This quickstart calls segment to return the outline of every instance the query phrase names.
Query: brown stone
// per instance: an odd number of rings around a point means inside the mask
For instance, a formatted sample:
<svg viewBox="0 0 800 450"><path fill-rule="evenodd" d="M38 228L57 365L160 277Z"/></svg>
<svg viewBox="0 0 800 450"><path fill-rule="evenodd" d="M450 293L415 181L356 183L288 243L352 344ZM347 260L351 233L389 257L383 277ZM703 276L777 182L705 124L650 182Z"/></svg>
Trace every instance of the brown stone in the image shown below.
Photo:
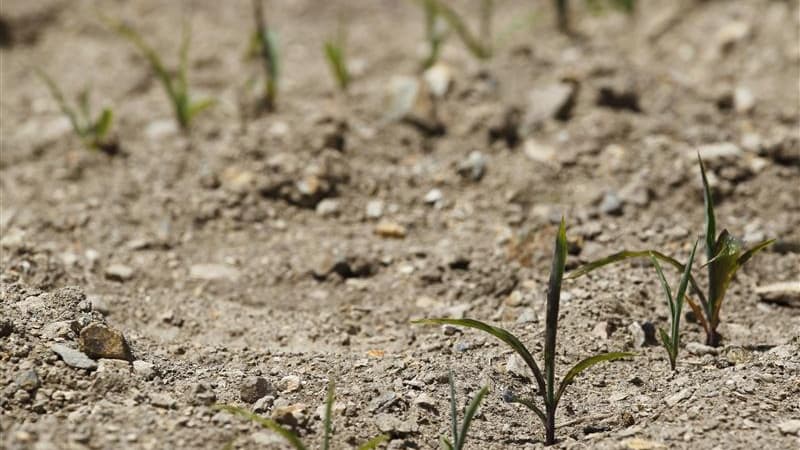
<svg viewBox="0 0 800 450"><path fill-rule="evenodd" d="M95 322L82 329L80 333L79 345L82 352L94 359L104 358L131 361L133 358L130 348L122 333L104 324Z"/></svg>

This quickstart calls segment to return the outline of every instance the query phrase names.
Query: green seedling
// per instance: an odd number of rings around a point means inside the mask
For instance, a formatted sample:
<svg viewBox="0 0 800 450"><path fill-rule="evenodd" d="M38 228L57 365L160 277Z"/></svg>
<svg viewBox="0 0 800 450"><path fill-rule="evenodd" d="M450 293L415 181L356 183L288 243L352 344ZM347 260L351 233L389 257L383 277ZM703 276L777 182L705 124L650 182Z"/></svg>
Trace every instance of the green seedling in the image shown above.
<svg viewBox="0 0 800 450"><path fill-rule="evenodd" d="M253 0L253 13L255 21L255 30L253 34L251 49L260 57L264 68L265 80L263 99L263 106L268 111L274 111L276 105L279 85L280 66L277 36L268 26L263 7L263 0Z"/></svg>
<svg viewBox="0 0 800 450"><path fill-rule="evenodd" d="M480 35L473 34L459 14L445 2L438 0L416 0L421 6L425 14L426 32L426 37L429 47L428 56L423 63L423 70L433 66L438 60L442 45L448 34L448 30L452 29L465 45L470 53L478 59L489 59L492 55L491 20L494 8L493 0L482 0L481 7L481 14Z"/></svg>
<svg viewBox="0 0 800 450"><path fill-rule="evenodd" d="M346 55L346 36L343 26L340 25L339 30L336 37L328 40L324 44L323 50L333 77L341 90L346 91L350 83L351 79L347 64Z"/></svg>
<svg viewBox="0 0 800 450"><path fill-rule="evenodd" d="M604 2L600 0L585 0L586 6L591 10L597 13L603 11L605 4L610 7L629 14L633 14L635 7L635 0L605 0ZM566 33L570 32L570 17L568 0L554 0L556 12L556 24L559 31Z"/></svg>
<svg viewBox="0 0 800 450"><path fill-rule="evenodd" d="M430 324L446 324L477 329L492 335L512 348L525 362L531 370L537 385L537 394L542 397L543 407L538 406L532 398L523 398L509 392L503 395L506 402L522 404L532 410L543 422L545 429L545 445L555 444L555 415L558 404L566 388L583 371L601 362L621 359L633 355L632 353L620 352L605 353L586 358L575 365L565 374L560 383L556 386L555 369L556 337L557 333L561 286L566 262L567 246L565 223L562 219L555 243L555 248L547 295L544 352L544 374L540 369L530 351L522 344L518 338L506 330L473 319L456 319L442 318L420 320L413 323Z"/></svg>
<svg viewBox="0 0 800 450"><path fill-rule="evenodd" d="M728 287L738 270L756 254L774 242L773 239L763 241L746 250L742 242L725 230L717 235L713 200L702 159L697 155L702 176L705 211L705 250L707 259L708 283L707 295L703 293L693 276L689 276L692 292L699 299L699 303L687 294L685 299L704 329L706 336L706 344L715 347L720 346L722 337L718 332L721 308ZM632 258L652 256L671 265L680 271L685 271L685 267L672 257L653 250L642 251L622 251L601 259L585 264L569 274L568 278L577 278L603 266Z"/></svg>
<svg viewBox="0 0 800 450"><path fill-rule="evenodd" d="M158 53L149 45L145 41L139 32L123 22L107 18L105 20L113 30L133 44L149 64L154 74L160 81L172 104L176 120L182 130L187 131L193 118L199 113L213 106L215 100L205 99L197 101L192 101L189 92L187 72L188 72L188 55L191 37L190 27L184 26L182 40L179 51L179 64L176 73L172 73L167 69Z"/></svg>
<svg viewBox="0 0 800 450"><path fill-rule="evenodd" d="M651 260L654 265L669 305L671 323L670 330L670 335L662 329L659 330L662 343L668 354L671 368L674 372L676 369L676 363L680 342L680 334L679 334L681 314L692 266L694 259L697 242L695 242L688 261L679 282L678 290L675 297L673 298L669 285L664 275L660 264L654 255L650 255Z"/></svg>
<svg viewBox="0 0 800 450"><path fill-rule="evenodd" d="M297 435L291 430L282 426L273 420L261 416L239 407L228 405L218 405L216 408L244 418L256 423L274 432L279 435L284 439L296 450L307 450L308 448ZM335 396L335 383L330 380L327 390L325 406L325 411L323 419L323 435L322 450L329 450L332 436L333 436L332 417L332 413ZM378 435L356 448L359 450L371 450L376 448L389 438L385 435Z"/></svg>
<svg viewBox="0 0 800 450"><path fill-rule="evenodd" d="M441 446L443 450L462 450L465 444L469 428L472 420L481 402L488 393L488 388L484 387L474 396L468 405L464 413L464 420L459 428L457 413L457 402L455 390L454 376L452 370L449 373L450 401L451 424L452 440L448 439L442 435L441 440Z"/></svg>
<svg viewBox="0 0 800 450"><path fill-rule="evenodd" d="M81 140L87 148L102 151L109 154L114 154L117 150L117 142L107 138L113 119L112 109L104 108L99 115L93 118L90 105L90 93L88 88L79 93L77 99L77 109L70 106L61 90L54 80L40 69L36 69L36 73L45 84L62 112L68 119L74 132Z"/></svg>

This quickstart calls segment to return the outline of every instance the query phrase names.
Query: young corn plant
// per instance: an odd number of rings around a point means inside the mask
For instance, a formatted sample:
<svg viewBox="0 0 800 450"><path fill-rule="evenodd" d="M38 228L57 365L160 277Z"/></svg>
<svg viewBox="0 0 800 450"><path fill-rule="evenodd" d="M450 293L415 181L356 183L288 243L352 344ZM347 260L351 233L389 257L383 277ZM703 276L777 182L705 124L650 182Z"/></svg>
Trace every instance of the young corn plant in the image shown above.
<svg viewBox="0 0 800 450"><path fill-rule="evenodd" d="M734 237L725 229L717 235L713 200L702 159L697 155L702 178L705 210L705 250L707 261L708 285L707 294L703 293L694 277L690 275L689 280L692 290L692 294L697 296L699 302L689 295L684 296L686 301L706 332L706 344L717 348L721 343L722 337L718 331L721 309L727 290L737 271L756 254L774 242L774 239L762 241L746 250L742 241ZM651 256L674 267L680 271L685 271L685 266L673 258L655 250L630 251L625 250L586 264L569 274L568 278L577 278L601 267L627 259Z"/></svg>
<svg viewBox="0 0 800 450"><path fill-rule="evenodd" d="M299 436L289 429L270 419L261 416L239 407L228 405L218 405L216 408L244 418L256 423L274 432L279 435L284 439L296 450L307 450L308 448L302 441ZM335 383L331 380L328 385L325 406L325 411L323 419L323 435L322 450L329 450L333 434L332 419L333 406L335 399ZM373 450L389 438L385 435L378 435L356 448L359 450Z"/></svg>
<svg viewBox="0 0 800 450"><path fill-rule="evenodd" d="M263 0L253 0L253 13L255 21L255 29L252 40L252 48L259 56L264 67L265 79L264 91L262 104L265 110L270 111L274 111L276 107L280 70L278 45L277 36L268 26L263 5Z"/></svg>
<svg viewBox="0 0 800 450"><path fill-rule="evenodd" d="M37 74L47 87L62 112L68 119L76 136L78 136L87 148L94 150L99 150L110 155L115 154L118 149L117 142L108 138L108 133L111 127L113 116L112 110L106 107L94 118L90 106L90 94L88 88L79 93L77 99L77 110L69 105L63 93L55 81L42 70L36 69Z"/></svg>
<svg viewBox="0 0 800 450"><path fill-rule="evenodd" d="M429 47L428 56L423 63L423 70L433 66L438 60L441 49L450 29L454 31L473 56L480 60L488 59L492 56L493 50L491 32L491 21L494 9L494 0L481 0L481 12L480 35L473 34L460 15L448 4L441 0L415 0L421 6L425 14L426 36Z"/></svg>
<svg viewBox="0 0 800 450"><path fill-rule="evenodd" d="M187 73L188 69L188 55L191 37L191 32L188 26L184 27L179 53L179 63L176 73L172 73L167 69L158 53L149 45L145 41L139 32L130 26L120 21L107 18L105 20L113 30L133 44L149 64L151 69L162 85L172 104L176 120L183 131L188 131L192 120L197 114L213 106L215 100L209 99L194 101L190 98Z"/></svg>
<svg viewBox="0 0 800 450"><path fill-rule="evenodd" d="M449 439L444 436L441 437L441 446L443 450L462 450L465 444L469 428L472 420L481 402L488 393L488 388L484 387L474 396L468 405L464 413L464 420L459 428L457 413L457 402L455 390L454 376L452 370L449 373L450 401L451 425L452 438Z"/></svg>
<svg viewBox="0 0 800 450"><path fill-rule="evenodd" d="M664 275L660 264L654 255L650 255L650 259L656 270L667 300L670 312L671 325L669 334L663 329L659 329L661 339L662 343L668 354L671 368L674 372L676 369L676 362L680 344L680 320L685 296L686 292L697 245L696 241L679 282L678 290L675 297L673 297L668 283Z"/></svg>
<svg viewBox="0 0 800 450"><path fill-rule="evenodd" d="M323 47L324 53L333 77L341 91L346 92L351 80L350 73L348 69L346 57L346 37L344 29L340 24L339 30L335 38L330 39L325 42Z"/></svg>
<svg viewBox="0 0 800 450"><path fill-rule="evenodd" d="M556 384L555 369L556 340L561 288L567 253L567 245L565 223L563 218L555 241L555 248L547 295L544 352L544 374L531 353L518 338L506 330L476 320L441 318L420 320L413 323L428 324L446 324L477 329L485 332L502 341L514 350L530 368L538 388L537 393L542 399L542 407L531 398L521 397L509 392L503 396L507 402L521 404L532 410L545 425L545 445L553 445L556 441L555 436L556 426L555 417L558 404L567 387L583 371L601 362L621 359L634 354L625 352L614 352L595 355L585 359L576 364L565 374L560 383Z"/></svg>

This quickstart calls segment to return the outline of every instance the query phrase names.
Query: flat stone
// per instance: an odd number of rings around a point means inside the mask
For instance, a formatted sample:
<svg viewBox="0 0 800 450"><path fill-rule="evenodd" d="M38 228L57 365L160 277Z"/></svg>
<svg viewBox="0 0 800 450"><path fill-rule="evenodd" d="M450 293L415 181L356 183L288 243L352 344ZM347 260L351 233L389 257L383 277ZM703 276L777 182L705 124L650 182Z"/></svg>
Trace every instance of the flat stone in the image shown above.
<svg viewBox="0 0 800 450"><path fill-rule="evenodd" d="M237 269L226 265L218 264L195 264L190 267L189 277L196 280L211 281L225 280L234 281L240 277L240 271Z"/></svg>
<svg viewBox="0 0 800 450"><path fill-rule="evenodd" d="M529 125L549 119L554 119L565 120L569 118L572 109L575 103L575 99L577 92L576 86L570 83L559 82L533 89L529 94L528 106L525 117L524 122Z"/></svg>
<svg viewBox="0 0 800 450"><path fill-rule="evenodd" d="M778 424L778 428L781 433L789 435L800 435L800 419L791 419L782 422Z"/></svg>
<svg viewBox="0 0 800 450"><path fill-rule="evenodd" d="M509 355L505 366L506 372L514 376L524 379L529 379L529 372L530 370L520 356L514 353Z"/></svg>
<svg viewBox="0 0 800 450"><path fill-rule="evenodd" d="M272 419L280 424L295 428L304 425L308 419L308 407L306 404L299 403L283 406L275 406L272 411L271 416Z"/></svg>
<svg viewBox="0 0 800 450"><path fill-rule="evenodd" d="M133 361L133 372L145 379L151 379L155 374L155 365L151 363L141 360Z"/></svg>
<svg viewBox="0 0 800 450"><path fill-rule="evenodd" d="M459 175L472 181L478 181L482 179L486 171L487 159L480 151L472 151L465 160L458 164L457 172Z"/></svg>
<svg viewBox="0 0 800 450"><path fill-rule="evenodd" d="M711 355L716 355L719 353L718 349L713 347L696 342L690 342L686 344L686 350L691 354L700 356L708 354Z"/></svg>
<svg viewBox="0 0 800 450"><path fill-rule="evenodd" d="M35 369L29 369L24 371L17 375L15 379L15 383L19 388L24 390L30 392L34 391L40 387L41 383L38 375Z"/></svg>
<svg viewBox="0 0 800 450"><path fill-rule="evenodd" d="M540 163L553 164L557 164L557 153L555 148L549 145L540 142L533 138L525 139L523 146L523 151L526 157L532 160Z"/></svg>
<svg viewBox="0 0 800 450"><path fill-rule="evenodd" d="M800 307L800 281L788 281L769 284L756 287L755 291L762 302L772 303L794 307Z"/></svg>
<svg viewBox="0 0 800 450"><path fill-rule="evenodd" d="M424 202L428 204L435 204L443 199L443 194L441 190L436 188L430 190L424 197Z"/></svg>
<svg viewBox="0 0 800 450"><path fill-rule="evenodd" d="M316 209L317 214L324 217L328 217L335 216L339 214L340 206L339 201L334 199L323 199L317 204Z"/></svg>
<svg viewBox="0 0 800 450"><path fill-rule="evenodd" d="M71 367L83 369L92 370L97 368L97 363L82 352L62 344L54 344L51 348L52 351L59 355L66 364Z"/></svg>
<svg viewBox="0 0 800 450"><path fill-rule="evenodd" d="M133 358L130 348L122 333L102 323L96 322L83 328L80 333L79 344L81 350L90 357L95 359L104 358L131 361Z"/></svg>
<svg viewBox="0 0 800 450"><path fill-rule="evenodd" d="M379 219L383 215L384 207L384 202L380 200L372 200L367 203L366 208L366 214L367 218L372 219Z"/></svg>
<svg viewBox="0 0 800 450"><path fill-rule="evenodd" d="M177 403L175 399L171 395L164 393L151 393L149 396L150 404L154 406L166 409L171 409L175 408Z"/></svg>
<svg viewBox="0 0 800 450"><path fill-rule="evenodd" d="M665 403L670 407L674 406L682 401L687 399L691 397L693 393L691 389L686 388L670 396L665 398Z"/></svg>
<svg viewBox="0 0 800 450"><path fill-rule="evenodd" d="M623 212L623 202L619 195L612 191L606 193L603 197L601 202L599 206L600 211L605 214L612 215L621 215Z"/></svg>
<svg viewBox="0 0 800 450"><path fill-rule="evenodd" d="M121 264L112 264L106 268L105 273L105 277L110 280L123 282L132 279L134 275L134 269L128 266Z"/></svg>
<svg viewBox="0 0 800 450"><path fill-rule="evenodd" d="M696 151L690 151L688 157L693 160L696 160L696 153L699 153L704 162L711 162L726 159L733 159L741 157L743 153L739 146L731 142L722 142L718 143L708 144L697 147Z"/></svg>

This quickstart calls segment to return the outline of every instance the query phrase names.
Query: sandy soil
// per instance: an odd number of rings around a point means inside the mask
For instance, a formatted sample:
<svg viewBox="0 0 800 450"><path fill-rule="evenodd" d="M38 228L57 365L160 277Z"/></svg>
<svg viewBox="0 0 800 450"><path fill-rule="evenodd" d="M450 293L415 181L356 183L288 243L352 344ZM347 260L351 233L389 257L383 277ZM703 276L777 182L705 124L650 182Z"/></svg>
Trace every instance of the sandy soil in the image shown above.
<svg viewBox="0 0 800 450"><path fill-rule="evenodd" d="M1 49L0 244L0 447L12 449L89 448L285 448L273 434L212 407L218 403L241 405L289 421L314 447L321 442L320 410L329 378L337 381L336 448L349 448L382 431L392 436L386 448L434 448L449 426L447 372L454 369L462 405L483 385L491 390L474 422L467 446L474 449L542 448L544 432L535 415L502 401L504 390L525 391L530 383L518 374L508 348L476 332L410 325L410 319L460 315L500 324L517 334L541 356L546 284L557 221L565 214L571 243L568 268L622 249L657 248L684 260L703 227L703 204L696 152L701 150L710 169L719 225L750 242L773 237L779 241L740 271L723 305L722 348L705 349L700 325L685 321L678 372L671 373L664 348L642 341L645 328L666 327L668 310L652 268L643 262L616 265L564 284L558 356L559 372L596 351L636 351L637 357L596 367L574 382L558 412L558 448L789 449L800 444L800 300L758 294L767 285L800 280L800 8L795 0L641 2L635 17L575 7L575 37L556 33L548 3L499 0L494 30L505 37L489 61L476 61L452 38L441 56L452 75L452 87L437 105L440 136L405 123L386 123L386 92L394 76L415 76L424 50L422 13L409 1L273 1L268 13L283 46L283 78L277 112L257 117L244 113L257 95L247 82L261 75L259 65L244 58L252 18L247 1L3 1L0 11L12 40ZM164 92L134 49L97 19L98 8L134 24L171 64L177 55L181 22L192 23L191 84L195 96L216 98L216 107L198 117L189 136L176 132ZM70 95L91 84L95 106L113 106L122 156L84 150L32 68L44 68ZM93 357L88 370L69 366L53 348L75 347L89 324L104 323L123 334L135 361ZM357 76L348 95L338 94L321 54L321 42L337 30L337 16L348 19L350 61ZM478 1L455 3L472 20ZM554 94L553 86L569 89L567 98ZM380 235L389 228L403 237Z"/></svg>

